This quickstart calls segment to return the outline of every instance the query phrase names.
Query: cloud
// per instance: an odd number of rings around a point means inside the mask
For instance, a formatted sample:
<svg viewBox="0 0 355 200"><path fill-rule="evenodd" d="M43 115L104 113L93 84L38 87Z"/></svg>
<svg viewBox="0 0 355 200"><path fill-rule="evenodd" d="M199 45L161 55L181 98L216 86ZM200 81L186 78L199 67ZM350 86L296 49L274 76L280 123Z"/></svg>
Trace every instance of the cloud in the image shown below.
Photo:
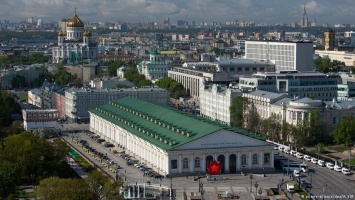
<svg viewBox="0 0 355 200"><path fill-rule="evenodd" d="M333 0L236 0L132 0L39 0L13 0L2 2L0 9L0 20L21 21L25 21L28 17L41 18L44 22L57 21L63 18L70 18L73 13L73 8L77 6L77 12L83 21L128 21L126 22L140 21L144 22L149 21L161 22L168 16L173 24L179 19L188 21L205 22L222 22L234 20L248 20L263 23L291 23L292 19L297 21L301 18L303 11L303 5L305 4L309 19L316 19L320 23L348 23L352 24L355 17L355 7L354 0L342 0L341 2Z"/></svg>

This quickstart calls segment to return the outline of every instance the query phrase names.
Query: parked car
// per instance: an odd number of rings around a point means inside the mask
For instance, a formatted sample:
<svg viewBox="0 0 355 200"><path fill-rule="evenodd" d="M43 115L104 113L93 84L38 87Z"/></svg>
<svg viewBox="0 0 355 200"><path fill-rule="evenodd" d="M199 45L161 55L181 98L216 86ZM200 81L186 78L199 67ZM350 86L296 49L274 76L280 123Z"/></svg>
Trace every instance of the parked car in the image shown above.
<svg viewBox="0 0 355 200"><path fill-rule="evenodd" d="M329 162L327 162L326 165L327 168L333 170L334 168L334 164Z"/></svg>
<svg viewBox="0 0 355 200"><path fill-rule="evenodd" d="M290 149L286 148L284 149L284 153L290 154Z"/></svg>
<svg viewBox="0 0 355 200"><path fill-rule="evenodd" d="M325 161L321 160L318 160L318 165L324 167L325 167Z"/></svg>
<svg viewBox="0 0 355 200"><path fill-rule="evenodd" d="M309 161L311 161L312 158L310 156L306 155L304 155L304 160Z"/></svg>
<svg viewBox="0 0 355 200"><path fill-rule="evenodd" d="M342 167L338 165L335 165L334 168L335 171L340 172L342 171Z"/></svg>
<svg viewBox="0 0 355 200"><path fill-rule="evenodd" d="M296 157L300 159L304 158L304 155L302 153L298 152L296 153Z"/></svg>
<svg viewBox="0 0 355 200"><path fill-rule="evenodd" d="M343 167L341 171L344 175L350 175L351 174L350 170L344 167Z"/></svg>
<svg viewBox="0 0 355 200"><path fill-rule="evenodd" d="M283 146L279 146L278 149L279 151L283 151L284 147Z"/></svg>
<svg viewBox="0 0 355 200"><path fill-rule="evenodd" d="M299 177L300 175L300 171L298 170L294 170L293 174L295 178L296 177Z"/></svg>
<svg viewBox="0 0 355 200"><path fill-rule="evenodd" d="M311 158L311 162L315 164L318 164L318 159L314 158Z"/></svg>
<svg viewBox="0 0 355 200"><path fill-rule="evenodd" d="M296 156L296 152L297 153L295 150L291 150L290 153L290 155L295 156Z"/></svg>

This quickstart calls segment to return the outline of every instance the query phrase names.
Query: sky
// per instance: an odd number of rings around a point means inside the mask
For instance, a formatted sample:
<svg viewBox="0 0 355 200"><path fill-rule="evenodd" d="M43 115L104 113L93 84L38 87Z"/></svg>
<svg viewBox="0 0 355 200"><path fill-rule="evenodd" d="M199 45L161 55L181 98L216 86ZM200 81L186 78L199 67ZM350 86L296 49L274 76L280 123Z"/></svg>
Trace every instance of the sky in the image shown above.
<svg viewBox="0 0 355 200"><path fill-rule="evenodd" d="M26 21L28 17L34 17L34 20L41 19L45 22L58 21L63 18L69 18L73 15L74 9L76 6L78 16L84 21L99 22L110 21L114 22L118 21L131 22L137 21L146 22L155 22L162 23L165 18L170 17L170 23L175 24L178 19L190 22L194 20L197 23L202 22L223 22L235 20L243 21L253 21L256 23L266 23L270 24L279 23L286 23L290 24L294 19L299 22L303 12L303 6L306 5L306 9L309 21L317 20L318 24L328 23L331 24L354 24L355 14L355 0L0 0L1 4L0 11L0 20L9 20L13 22Z"/></svg>

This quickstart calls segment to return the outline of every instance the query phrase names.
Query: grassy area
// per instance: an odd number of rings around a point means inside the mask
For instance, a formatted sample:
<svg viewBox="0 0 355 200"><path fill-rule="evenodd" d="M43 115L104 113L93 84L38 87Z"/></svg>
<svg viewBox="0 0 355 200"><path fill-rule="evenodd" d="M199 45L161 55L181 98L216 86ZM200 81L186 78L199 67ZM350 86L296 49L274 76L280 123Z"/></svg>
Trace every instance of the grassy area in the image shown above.
<svg viewBox="0 0 355 200"><path fill-rule="evenodd" d="M350 165L355 165L355 159L353 158L354 159L350 159ZM342 162L346 164L349 164L349 159L343 159Z"/></svg>
<svg viewBox="0 0 355 200"><path fill-rule="evenodd" d="M307 200L310 198L307 198L307 193L301 188L300 188L298 184L296 184L294 185L296 193L299 195L302 200Z"/></svg>
<svg viewBox="0 0 355 200"><path fill-rule="evenodd" d="M22 94L24 95L20 95L19 98L23 100L28 101L28 94Z"/></svg>
<svg viewBox="0 0 355 200"><path fill-rule="evenodd" d="M85 172L90 173L97 170L91 165L83 158L81 156L77 156L79 157L74 158L75 162L79 163L81 167L82 167L87 171Z"/></svg>
<svg viewBox="0 0 355 200"><path fill-rule="evenodd" d="M340 145L342 146L334 146L326 147L327 149L332 150L338 152L343 152L349 150L349 147L344 146Z"/></svg>

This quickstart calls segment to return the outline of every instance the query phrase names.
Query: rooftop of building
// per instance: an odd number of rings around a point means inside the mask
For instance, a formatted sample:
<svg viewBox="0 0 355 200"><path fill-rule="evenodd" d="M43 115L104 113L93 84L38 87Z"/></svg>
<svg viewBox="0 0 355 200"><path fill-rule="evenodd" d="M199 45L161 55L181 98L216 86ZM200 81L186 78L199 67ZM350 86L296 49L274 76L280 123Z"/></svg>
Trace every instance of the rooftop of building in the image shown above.
<svg viewBox="0 0 355 200"><path fill-rule="evenodd" d="M72 87L66 90L66 92L85 93L104 93L115 92L119 92L138 91L144 92L153 91L166 91L168 90L158 87L145 86L140 88L135 87L129 88L117 88L113 89L107 88L103 89L89 88L85 88L87 87L82 88Z"/></svg>
<svg viewBox="0 0 355 200"><path fill-rule="evenodd" d="M271 65L275 65L275 64L269 61L265 60L248 59L225 59L227 60L222 60L217 63L220 65L256 65L260 64L264 65L267 64Z"/></svg>
<svg viewBox="0 0 355 200"><path fill-rule="evenodd" d="M148 102L129 97L126 97L102 106L100 106L90 111L90 112L103 118L117 125L126 129L137 136L165 150L172 150L187 143L191 142L208 135L221 130L227 130L257 139L265 141L263 136L252 134L243 130L237 129L208 120L194 115L188 114L177 109Z"/></svg>
<svg viewBox="0 0 355 200"><path fill-rule="evenodd" d="M313 44L313 42L312 41L296 40L288 41L284 41L268 40L246 40L246 44L248 42L252 42L267 43L309 43Z"/></svg>
<svg viewBox="0 0 355 200"><path fill-rule="evenodd" d="M278 93L270 92L262 90L257 90L246 94L247 95L249 95L261 97L269 99L276 99L281 97L284 96L286 97L288 95Z"/></svg>

